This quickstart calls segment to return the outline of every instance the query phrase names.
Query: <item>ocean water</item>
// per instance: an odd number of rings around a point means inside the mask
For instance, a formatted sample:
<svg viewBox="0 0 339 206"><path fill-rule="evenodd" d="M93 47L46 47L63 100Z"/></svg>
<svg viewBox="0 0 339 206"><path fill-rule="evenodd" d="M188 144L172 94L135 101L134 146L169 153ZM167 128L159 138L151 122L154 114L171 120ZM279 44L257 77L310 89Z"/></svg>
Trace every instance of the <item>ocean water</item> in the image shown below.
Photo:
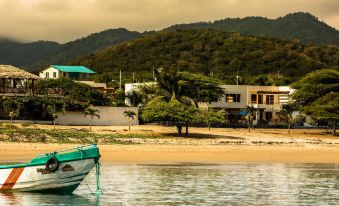
<svg viewBox="0 0 339 206"><path fill-rule="evenodd" d="M273 163L269 164L255 163L247 164L243 163L235 164L200 164L188 163L186 164L156 165L124 165L102 164L101 185L103 194L99 196L91 194L90 190L95 190L95 170L91 172L86 179L72 195L50 195L23 193L0 194L0 205L124 205L152 206L159 205L239 205L284 205L288 206L301 205L339 205L339 164L293 164Z"/></svg>

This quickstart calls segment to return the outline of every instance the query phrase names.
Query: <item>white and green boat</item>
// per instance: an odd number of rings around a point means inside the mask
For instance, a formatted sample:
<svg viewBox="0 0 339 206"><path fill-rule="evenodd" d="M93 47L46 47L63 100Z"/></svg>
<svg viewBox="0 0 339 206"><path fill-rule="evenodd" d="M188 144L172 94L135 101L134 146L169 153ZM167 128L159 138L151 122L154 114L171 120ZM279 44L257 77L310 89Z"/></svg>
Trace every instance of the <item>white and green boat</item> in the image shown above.
<svg viewBox="0 0 339 206"><path fill-rule="evenodd" d="M11 191L38 192L63 194L72 193L79 185L90 171L97 166L97 174L99 167L99 162L100 154L97 145L93 144L94 145L89 145L77 147L71 149L49 153L35 157L29 163L6 165L0 165L0 192Z"/></svg>

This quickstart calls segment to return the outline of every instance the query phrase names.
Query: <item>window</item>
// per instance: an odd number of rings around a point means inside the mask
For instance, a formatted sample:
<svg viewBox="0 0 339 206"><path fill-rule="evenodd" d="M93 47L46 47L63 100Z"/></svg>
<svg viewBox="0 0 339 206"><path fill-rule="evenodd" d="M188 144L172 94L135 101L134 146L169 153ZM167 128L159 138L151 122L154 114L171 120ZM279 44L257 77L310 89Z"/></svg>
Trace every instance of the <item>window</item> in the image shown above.
<svg viewBox="0 0 339 206"><path fill-rule="evenodd" d="M251 102L252 104L256 104L257 102L257 95L255 94L251 94Z"/></svg>
<svg viewBox="0 0 339 206"><path fill-rule="evenodd" d="M263 95L258 95L258 104L263 104Z"/></svg>
<svg viewBox="0 0 339 206"><path fill-rule="evenodd" d="M226 102L230 103L235 102L240 102L240 94L226 94Z"/></svg>
<svg viewBox="0 0 339 206"><path fill-rule="evenodd" d="M46 76L44 77L49 78L49 72L46 72Z"/></svg>
<svg viewBox="0 0 339 206"><path fill-rule="evenodd" d="M265 112L265 120L267 121L271 121L272 119L272 112Z"/></svg>
<svg viewBox="0 0 339 206"><path fill-rule="evenodd" d="M53 78L57 78L57 73L55 72L53 72Z"/></svg>
<svg viewBox="0 0 339 206"><path fill-rule="evenodd" d="M274 103L274 95L266 95L266 104L269 105L273 105Z"/></svg>

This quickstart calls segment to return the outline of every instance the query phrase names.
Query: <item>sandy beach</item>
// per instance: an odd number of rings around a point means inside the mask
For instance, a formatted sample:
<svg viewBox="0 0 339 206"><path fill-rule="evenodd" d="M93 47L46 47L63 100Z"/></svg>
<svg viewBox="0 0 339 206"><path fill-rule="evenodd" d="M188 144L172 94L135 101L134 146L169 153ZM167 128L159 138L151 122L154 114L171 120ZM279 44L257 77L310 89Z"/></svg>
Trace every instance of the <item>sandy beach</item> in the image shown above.
<svg viewBox="0 0 339 206"><path fill-rule="evenodd" d="M189 137L175 137L175 128L150 125L132 127L132 131L126 131L126 127L94 127L93 132L102 133L147 134L151 136L163 135L163 138L135 138L125 140L136 144L118 144L110 145L98 143L102 156L101 161L105 163L129 164L150 163L148 164L161 163L184 163L188 162L203 163L253 162L279 162L302 163L339 163L339 137L324 133L324 130L295 129L289 135L285 129L256 129L249 133L246 129L213 128L210 132L207 128L190 128L191 134ZM36 155L61 149L70 148L77 145L71 144L19 143L0 142L0 162L23 162L28 161ZM57 129L81 129L81 127L61 127ZM48 129L52 126L39 125L40 128Z"/></svg>
<svg viewBox="0 0 339 206"><path fill-rule="evenodd" d="M249 162L271 162L312 163L339 163L339 147L309 146L241 146L218 146L204 145L206 146L169 145L99 145L102 156L101 161L105 163L117 163L121 164L128 163L142 163L146 164L149 163L153 164L158 163L184 163L188 162L205 163ZM29 160L36 155L62 149L69 148L77 145L64 144L39 144L17 143L0 143L0 162L24 162Z"/></svg>

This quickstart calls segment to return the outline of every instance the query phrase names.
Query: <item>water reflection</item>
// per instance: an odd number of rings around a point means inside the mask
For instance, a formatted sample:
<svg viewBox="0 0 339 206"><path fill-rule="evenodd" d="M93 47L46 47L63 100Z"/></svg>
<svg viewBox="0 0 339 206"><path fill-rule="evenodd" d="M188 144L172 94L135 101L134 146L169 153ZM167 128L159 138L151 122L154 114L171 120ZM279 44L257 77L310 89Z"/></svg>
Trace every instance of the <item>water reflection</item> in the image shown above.
<svg viewBox="0 0 339 206"><path fill-rule="evenodd" d="M76 194L67 196L30 194L26 193L0 194L0 205L287 205L339 205L339 166L334 164L242 164L208 165L190 164L167 165L103 165L101 183L104 194L100 196L91 195L89 189L95 190L95 174L91 172L86 181L76 190Z"/></svg>
<svg viewBox="0 0 339 206"><path fill-rule="evenodd" d="M14 193L8 192L4 193L0 193L0 205L55 205L100 205L99 199L100 197L96 198L96 200L92 200L80 195L73 194L69 195L60 195L46 194L30 193L26 193L16 192Z"/></svg>

